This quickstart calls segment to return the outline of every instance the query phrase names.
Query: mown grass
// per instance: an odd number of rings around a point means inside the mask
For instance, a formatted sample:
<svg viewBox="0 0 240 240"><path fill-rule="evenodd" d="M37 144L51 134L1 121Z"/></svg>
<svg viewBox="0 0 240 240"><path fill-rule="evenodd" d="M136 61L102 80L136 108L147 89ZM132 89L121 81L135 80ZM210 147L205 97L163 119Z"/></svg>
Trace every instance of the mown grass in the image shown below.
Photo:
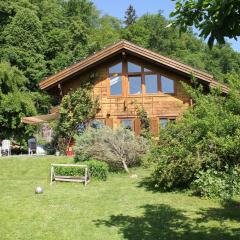
<svg viewBox="0 0 240 240"><path fill-rule="evenodd" d="M57 183L50 186L49 176L50 162L71 162L72 159L61 157L25 157L9 158L0 158L0 240L10 239L33 240L41 239L48 240L52 239L65 240L79 239L90 240L112 240L119 239L142 240L158 239L165 240L186 239L217 240L240 239L240 204L239 200L224 202L202 199L181 193L164 193L154 192L143 187L141 183L149 174L149 170L139 169L133 170L139 178L131 178L125 174L112 174L106 182L92 181L85 189L81 184L73 183ZM34 195L35 186L43 186L45 192L41 195Z"/></svg>

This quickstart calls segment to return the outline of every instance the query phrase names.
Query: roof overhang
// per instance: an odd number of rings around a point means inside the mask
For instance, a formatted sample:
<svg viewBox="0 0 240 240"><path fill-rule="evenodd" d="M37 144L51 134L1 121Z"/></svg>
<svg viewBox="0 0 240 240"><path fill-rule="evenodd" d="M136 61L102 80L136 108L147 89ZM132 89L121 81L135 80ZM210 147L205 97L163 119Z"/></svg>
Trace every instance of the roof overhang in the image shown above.
<svg viewBox="0 0 240 240"><path fill-rule="evenodd" d="M124 40L123 40L102 50L75 64L61 71L56 74L49 77L39 83L40 89L45 90L49 89L61 82L65 81L76 74L89 68L123 51L125 51L134 55L145 59L154 63L173 70L190 77L193 76L201 80L206 83L211 87L220 87L224 93L228 93L228 86L221 84L214 80L213 76L203 71L201 71L185 64L179 62L163 56L157 53L141 47Z"/></svg>
<svg viewBox="0 0 240 240"><path fill-rule="evenodd" d="M59 117L59 113L50 113L52 114L42 115L27 117L25 117L21 118L21 122L32 125L36 125L41 123L45 123L56 119Z"/></svg>

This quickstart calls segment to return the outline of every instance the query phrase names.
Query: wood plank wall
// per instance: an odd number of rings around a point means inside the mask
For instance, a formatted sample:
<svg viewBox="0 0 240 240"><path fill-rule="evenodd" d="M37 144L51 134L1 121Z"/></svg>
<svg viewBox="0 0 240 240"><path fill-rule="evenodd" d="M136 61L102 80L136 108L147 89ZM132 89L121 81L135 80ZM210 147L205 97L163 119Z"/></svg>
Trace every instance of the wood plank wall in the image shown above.
<svg viewBox="0 0 240 240"><path fill-rule="evenodd" d="M130 59L152 69L158 73L174 80L175 91L174 95L165 94L160 92L158 94L150 95L141 94L136 96L128 96L127 84L128 82L127 76L123 77L123 96L110 96L110 80L108 74L108 68L113 62L103 64L92 70L83 74L76 76L72 79L62 83L62 90L64 95L69 91L79 87L82 81L88 81L90 74L94 74L96 80L93 89L93 95L99 99L100 105L100 110L96 117L100 119L113 119L111 120L107 120L107 124L114 128L119 125L122 119L130 118L134 119L137 117L136 106L143 107L152 121L153 127L152 125L153 132L157 132L159 118L178 118L185 109L190 105L191 101L184 89L180 81L188 82L189 80L172 72L169 70L157 67L145 62L140 61L137 59Z"/></svg>

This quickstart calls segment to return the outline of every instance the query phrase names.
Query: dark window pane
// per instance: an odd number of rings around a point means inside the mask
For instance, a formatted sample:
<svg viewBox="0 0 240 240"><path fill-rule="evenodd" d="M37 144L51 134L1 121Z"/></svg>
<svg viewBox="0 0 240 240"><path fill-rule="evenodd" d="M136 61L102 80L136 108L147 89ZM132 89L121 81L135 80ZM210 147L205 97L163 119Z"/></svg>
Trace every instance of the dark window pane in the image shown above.
<svg viewBox="0 0 240 240"><path fill-rule="evenodd" d="M128 62L128 72L141 72L141 66L138 65L130 62Z"/></svg>
<svg viewBox="0 0 240 240"><path fill-rule="evenodd" d="M160 128L165 128L168 122L168 119L166 118L161 118L160 121Z"/></svg>
<svg viewBox="0 0 240 240"><path fill-rule="evenodd" d="M163 76L161 76L161 88L163 93L174 93L174 80L168 78Z"/></svg>
<svg viewBox="0 0 240 240"><path fill-rule="evenodd" d="M112 66L109 68L109 72L110 74L117 73L122 73L122 62L121 62L117 64Z"/></svg>
<svg viewBox="0 0 240 240"><path fill-rule="evenodd" d="M146 93L158 93L158 82L157 75L145 75L145 81Z"/></svg>
<svg viewBox="0 0 240 240"><path fill-rule="evenodd" d="M141 94L141 77L139 76L135 76L133 77L129 77L129 94Z"/></svg>
<svg viewBox="0 0 240 240"><path fill-rule="evenodd" d="M114 76L110 77L110 95L122 95L122 77L120 76Z"/></svg>
<svg viewBox="0 0 240 240"><path fill-rule="evenodd" d="M125 119L121 121L121 125L122 124L124 128L132 130L133 128L133 120L129 119Z"/></svg>
<svg viewBox="0 0 240 240"><path fill-rule="evenodd" d="M90 124L92 128L97 129L103 128L104 124L102 120L92 120Z"/></svg>

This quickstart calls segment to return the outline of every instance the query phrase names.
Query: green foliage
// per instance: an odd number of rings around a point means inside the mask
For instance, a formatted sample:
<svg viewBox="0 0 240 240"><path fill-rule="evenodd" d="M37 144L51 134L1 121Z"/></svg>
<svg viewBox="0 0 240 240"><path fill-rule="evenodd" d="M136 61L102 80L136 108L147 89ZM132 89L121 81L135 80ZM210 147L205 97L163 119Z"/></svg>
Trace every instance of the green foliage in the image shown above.
<svg viewBox="0 0 240 240"><path fill-rule="evenodd" d="M140 120L141 132L141 136L148 138L152 137L151 136L150 131L150 120L147 115L147 113L144 108L139 108L138 106L137 111L137 115Z"/></svg>
<svg viewBox="0 0 240 240"><path fill-rule="evenodd" d="M98 101L93 99L92 95L91 90L85 87L86 88L80 88L75 91L71 92L64 96L61 103L59 112L60 116L56 123L55 130L56 137L60 139L64 139L65 147L69 146L74 135L78 134L81 129L81 125L86 123L96 115L98 108Z"/></svg>
<svg viewBox="0 0 240 240"><path fill-rule="evenodd" d="M92 160L84 162L84 165L87 165L89 172L90 177L94 179L105 181L107 180L108 170L108 166L106 163L95 160ZM85 175L85 168L81 167L65 167L57 166L59 167L55 167L55 171L56 175L66 176L70 176L81 177Z"/></svg>
<svg viewBox="0 0 240 240"><path fill-rule="evenodd" d="M191 185L191 187L195 194L206 197L211 198L224 198L222 199L230 198L234 195L240 194L240 168L236 167L231 169L226 168L226 171L217 171L213 169L209 169L205 171L200 171L196 174L196 178Z"/></svg>
<svg viewBox="0 0 240 240"><path fill-rule="evenodd" d="M15 140L15 143L20 144L26 147L26 141L32 134L34 130L34 127L21 123L21 117L35 115L36 113L35 103L31 93L26 90L25 85L27 82L27 80L22 73L22 72L15 67L11 67L9 63L4 63L4 62L0 64L0 123L1 127L0 136L1 139L6 139L4 138Z"/></svg>
<svg viewBox="0 0 240 240"><path fill-rule="evenodd" d="M160 14L148 14L144 15L137 20L136 23L126 28L122 29L121 33L123 38L141 46L150 49L168 57L175 59L179 61L190 65L196 68L208 71L208 72L213 74L216 80L228 82L226 74L234 71L240 74L240 54L236 52L227 44L223 46L216 45L211 51L203 41L195 36L192 31L183 32L179 37L179 28L169 27L169 22Z"/></svg>
<svg viewBox="0 0 240 240"><path fill-rule="evenodd" d="M233 73L240 74L240 54L233 51L229 45L214 47L211 52L203 41L195 37L193 33L189 30L179 37L178 30L171 27L167 27L170 23L160 14L147 14L137 19L133 8L129 9L128 14L130 20L128 26L122 27L120 20L108 15L101 16L92 2L88 0L71 0L67 1L51 0L32 1L28 0L8 0L0 2L0 61L9 62L12 67L17 67L21 73L22 79L18 78L19 86L16 85L17 91L28 90L32 95L27 94L21 100L17 100L13 102L17 106L12 106L11 112L20 118L19 111L22 100L21 113L22 116L36 114L47 113L50 105L59 103L53 101L45 95L39 92L38 84L41 79L55 73L60 70L113 43L123 38L162 54L190 65L194 67L206 70L213 74L217 80L229 83L228 73ZM2 111L2 117L8 130L12 125L26 130L19 130L19 135L28 136L30 133L28 126L23 127L19 120L11 124L8 116ZM1 85L5 94L10 93L14 95L12 87L7 88L3 85L9 85L13 84L5 81L15 81L13 77L5 79ZM7 139L13 137L10 131L4 129L4 135ZM5 97L2 103L1 109L3 109L8 102ZM33 112L31 103L34 102L35 107Z"/></svg>
<svg viewBox="0 0 240 240"><path fill-rule="evenodd" d="M176 124L169 125L162 131L158 145L152 152L152 158L157 159L157 165L153 174L153 178L155 182L156 186L164 190L170 190L176 188L189 188L197 173L208 169L212 169L220 172L225 170L226 166L232 168L239 164L240 154L240 147L239 143L240 137L240 104L240 96L237 90L232 89L228 96L219 95L216 91L208 95L201 94L201 91L192 91L191 94L195 101L194 108L188 110Z"/></svg>
<svg viewBox="0 0 240 240"><path fill-rule="evenodd" d="M94 160L90 160L86 162L84 162L85 165L86 163L89 169L90 175L90 176L95 179L100 180L106 181L109 170L108 164L105 163L105 162Z"/></svg>
<svg viewBox="0 0 240 240"><path fill-rule="evenodd" d="M84 133L77 137L76 141L75 152L75 160L79 161L87 159L92 158L108 163L111 169L118 170L124 168L128 173L128 166L137 166L140 162L140 157L146 152L147 148L147 142L144 138L140 137L135 137L134 133L127 129L120 127L116 129L112 129L107 127L101 127L103 128L97 129L88 128Z"/></svg>
<svg viewBox="0 0 240 240"><path fill-rule="evenodd" d="M213 46L215 40L222 44L225 43L225 37L234 38L240 35L240 28L239 24L240 18L240 0L235 0L221 1L215 0L211 1L207 0L175 0L176 2L175 11L169 15L175 18L175 24L179 24L182 30L186 31L189 26L194 26L200 30L200 37L208 38L208 42L209 46Z"/></svg>
<svg viewBox="0 0 240 240"><path fill-rule="evenodd" d="M44 56L39 52L43 51L44 40L43 35L42 25L40 21L35 12L29 9L22 9L21 11L17 11L16 15L13 17L11 22L5 26L4 31L2 34L4 46L1 50L2 59L10 62L11 64L16 66L23 71L26 77L30 80L31 88L36 90L36 83L46 74L45 70L44 72L45 66Z"/></svg>
<svg viewBox="0 0 240 240"><path fill-rule="evenodd" d="M79 167L66 167L58 166L56 167L55 168L55 174L57 175L64 176L68 176L81 177L85 175L85 168Z"/></svg>
<svg viewBox="0 0 240 240"><path fill-rule="evenodd" d="M133 6L131 5L130 4L127 10L126 10L124 18L125 18L124 22L126 26L129 26L135 23L137 18L136 12Z"/></svg>

